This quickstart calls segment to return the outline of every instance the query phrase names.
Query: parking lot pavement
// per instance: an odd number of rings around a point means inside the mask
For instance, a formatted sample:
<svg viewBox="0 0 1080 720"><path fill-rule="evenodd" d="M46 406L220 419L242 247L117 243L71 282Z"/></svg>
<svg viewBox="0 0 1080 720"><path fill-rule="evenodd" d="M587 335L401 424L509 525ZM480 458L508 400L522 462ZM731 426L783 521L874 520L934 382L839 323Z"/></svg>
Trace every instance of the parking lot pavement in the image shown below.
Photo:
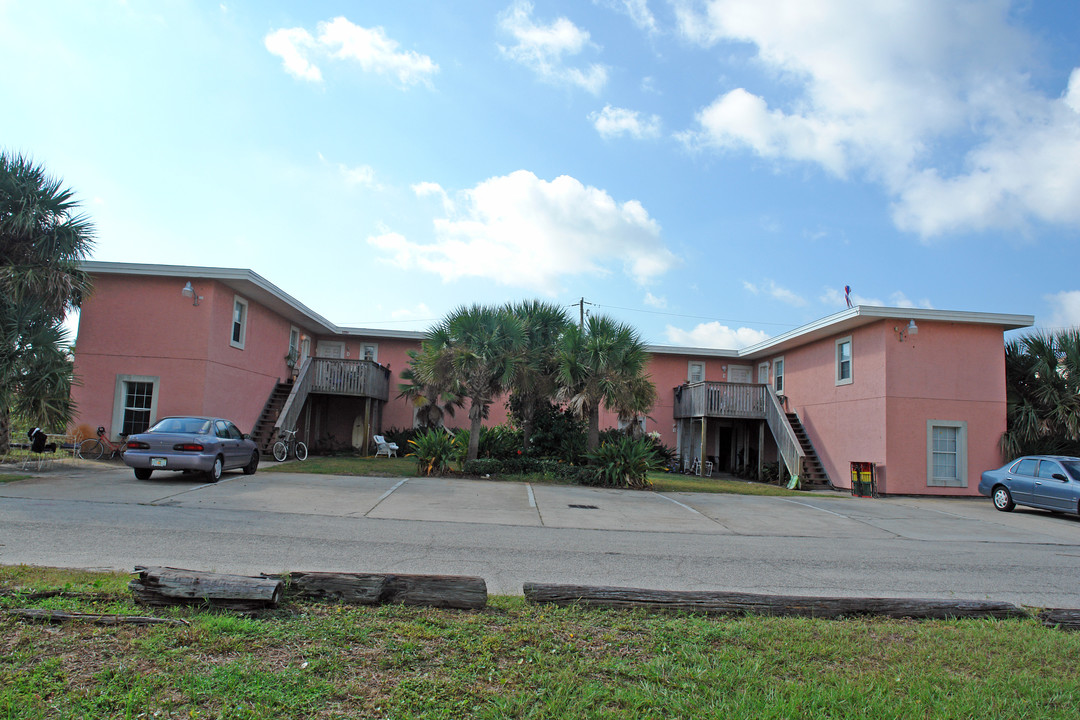
<svg viewBox="0 0 1080 720"><path fill-rule="evenodd" d="M108 503L399 520L602 530L875 541L897 539L928 541L1004 542L1028 544L1076 544L1080 533L1080 518L1018 508L1014 513L999 513L986 498L855 498L844 495L805 494L786 498L697 493L664 493L444 478L391 478L317 475L275 472L274 466L261 468L253 477L229 471L218 484L207 483L202 476L157 472L149 481L137 481L129 469L113 464L79 462L61 466L26 480L0 485L0 497Z"/></svg>

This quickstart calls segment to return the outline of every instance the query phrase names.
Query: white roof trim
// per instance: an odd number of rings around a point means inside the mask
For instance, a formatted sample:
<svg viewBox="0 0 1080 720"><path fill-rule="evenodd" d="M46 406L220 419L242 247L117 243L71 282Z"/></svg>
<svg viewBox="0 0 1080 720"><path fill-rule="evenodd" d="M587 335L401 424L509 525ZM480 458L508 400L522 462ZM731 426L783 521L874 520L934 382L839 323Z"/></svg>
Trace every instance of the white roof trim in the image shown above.
<svg viewBox="0 0 1080 720"><path fill-rule="evenodd" d="M647 351L656 354L725 358L753 358L810 342L827 336L844 334L855 328L883 319L909 320L996 325L1007 331L1033 326L1034 316L1026 315L869 306L859 305L820 319L741 350L654 345L647 345ZM266 296L292 311L290 321L306 320L308 325L328 334L347 336L394 339L423 340L426 332L337 326L249 269L86 261L80 267L92 274L110 274L179 277L218 280L242 292L242 287L259 291L253 294L255 300L266 303Z"/></svg>

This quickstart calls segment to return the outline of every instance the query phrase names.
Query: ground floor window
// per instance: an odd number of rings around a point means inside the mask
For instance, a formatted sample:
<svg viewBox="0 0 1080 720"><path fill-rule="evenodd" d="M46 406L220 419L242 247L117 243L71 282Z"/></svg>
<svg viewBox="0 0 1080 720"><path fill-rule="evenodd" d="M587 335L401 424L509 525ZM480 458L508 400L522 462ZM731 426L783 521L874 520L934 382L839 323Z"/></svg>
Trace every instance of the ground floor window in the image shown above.
<svg viewBox="0 0 1080 720"><path fill-rule="evenodd" d="M927 485L933 487L967 487L967 423L959 421L927 420Z"/></svg>
<svg viewBox="0 0 1080 720"><path fill-rule="evenodd" d="M128 435L143 432L156 420L157 401L159 378L150 376L119 375L117 379L114 407L114 420L112 425L114 434Z"/></svg>

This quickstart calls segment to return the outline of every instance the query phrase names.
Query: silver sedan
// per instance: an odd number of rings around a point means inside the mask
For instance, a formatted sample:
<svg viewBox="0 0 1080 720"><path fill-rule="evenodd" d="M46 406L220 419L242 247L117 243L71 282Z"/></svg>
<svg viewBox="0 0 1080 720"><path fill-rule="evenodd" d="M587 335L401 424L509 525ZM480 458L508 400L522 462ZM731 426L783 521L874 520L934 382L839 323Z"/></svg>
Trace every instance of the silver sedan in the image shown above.
<svg viewBox="0 0 1080 720"><path fill-rule="evenodd" d="M218 481L225 470L241 468L245 474L255 474L260 456L256 443L238 429L233 422L220 418L183 416L164 418L143 433L132 435L127 440L123 461L134 470L136 478L146 481L155 470L204 472L212 482Z"/></svg>

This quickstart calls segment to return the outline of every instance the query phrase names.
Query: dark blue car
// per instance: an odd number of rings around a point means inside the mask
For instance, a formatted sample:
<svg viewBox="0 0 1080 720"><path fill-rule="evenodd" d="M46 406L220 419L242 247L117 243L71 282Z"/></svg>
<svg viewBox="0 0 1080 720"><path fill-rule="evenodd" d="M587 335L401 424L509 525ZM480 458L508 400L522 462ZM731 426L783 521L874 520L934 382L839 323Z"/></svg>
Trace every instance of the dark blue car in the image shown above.
<svg viewBox="0 0 1080 720"><path fill-rule="evenodd" d="M1017 458L1001 468L982 473L978 489L979 493L992 498L995 507L1002 512L1012 511L1017 504L1059 512L1080 514L1080 458L1065 456L1045 456L1041 455Z"/></svg>

